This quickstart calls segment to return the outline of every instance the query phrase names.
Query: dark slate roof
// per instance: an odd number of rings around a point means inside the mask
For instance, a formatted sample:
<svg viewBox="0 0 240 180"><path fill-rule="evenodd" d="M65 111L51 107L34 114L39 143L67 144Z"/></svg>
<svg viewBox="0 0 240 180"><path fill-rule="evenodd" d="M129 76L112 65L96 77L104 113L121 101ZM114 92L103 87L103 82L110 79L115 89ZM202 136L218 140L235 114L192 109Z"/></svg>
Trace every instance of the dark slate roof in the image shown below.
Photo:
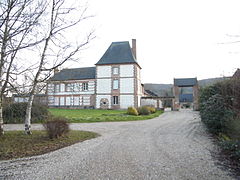
<svg viewBox="0 0 240 180"><path fill-rule="evenodd" d="M57 81L74 80L78 80L91 79L95 79L96 69L95 67L86 67L84 68L78 68L68 69L64 69L57 73L51 78L49 79L52 81Z"/></svg>
<svg viewBox="0 0 240 180"><path fill-rule="evenodd" d="M132 52L130 45L128 41L125 41L121 42L112 42L112 43L104 54L101 58L96 64L97 65L114 64L131 63L137 63L135 58Z"/></svg>
<svg viewBox="0 0 240 180"><path fill-rule="evenodd" d="M145 94L146 93L150 96L157 97L159 96L150 90L145 90Z"/></svg>
<svg viewBox="0 0 240 180"><path fill-rule="evenodd" d="M174 85L177 86L184 87L193 86L197 84L198 83L197 78L182 78L180 79L174 79Z"/></svg>

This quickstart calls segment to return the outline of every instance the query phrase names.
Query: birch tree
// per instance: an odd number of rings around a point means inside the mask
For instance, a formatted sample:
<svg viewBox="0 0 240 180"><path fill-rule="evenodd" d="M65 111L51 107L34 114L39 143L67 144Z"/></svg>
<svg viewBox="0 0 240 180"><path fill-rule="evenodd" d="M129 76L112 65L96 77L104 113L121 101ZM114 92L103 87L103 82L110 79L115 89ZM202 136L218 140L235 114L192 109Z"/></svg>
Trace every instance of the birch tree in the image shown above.
<svg viewBox="0 0 240 180"><path fill-rule="evenodd" d="M44 11L46 7L43 1L29 0L1 0L0 5L0 135L4 134L3 125L2 106L4 94L9 86L14 74L18 73L18 63L20 63L20 59L18 59L18 53L26 49L34 46L44 40L39 38L38 40L34 38L35 33L35 29L38 25L38 22Z"/></svg>
<svg viewBox="0 0 240 180"><path fill-rule="evenodd" d="M65 35L67 31L69 31L74 28L81 22L91 17L86 15L87 7L85 6L79 9L74 7L70 7L66 4L70 3L65 0L48 0L49 6L49 11L46 17L46 24L45 29L47 29L46 36L44 41L40 46L39 44L40 53L38 67L33 80L30 92L30 95L27 107L25 121L25 134L31 134L31 112L32 106L37 84L46 80L51 74L53 70L61 66L66 62L74 59L75 55L87 45L94 37L94 31L89 31L86 35L83 41L74 43L70 42ZM76 13L73 17L74 11L80 16L76 17Z"/></svg>

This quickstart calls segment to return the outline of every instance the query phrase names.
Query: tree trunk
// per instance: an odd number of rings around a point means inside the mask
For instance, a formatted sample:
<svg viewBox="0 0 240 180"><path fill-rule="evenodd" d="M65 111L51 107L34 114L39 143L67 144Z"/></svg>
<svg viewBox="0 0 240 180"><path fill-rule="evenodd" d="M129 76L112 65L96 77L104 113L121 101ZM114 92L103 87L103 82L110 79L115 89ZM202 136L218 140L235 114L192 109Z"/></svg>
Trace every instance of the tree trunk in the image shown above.
<svg viewBox="0 0 240 180"><path fill-rule="evenodd" d="M3 113L2 115L3 109L2 102L2 98L0 98L0 136L4 134L3 123L4 125L3 120Z"/></svg>
<svg viewBox="0 0 240 180"><path fill-rule="evenodd" d="M25 120L25 134L30 135L32 134L31 129L31 115L32 107L34 96L35 95L31 93L29 99L27 106Z"/></svg>

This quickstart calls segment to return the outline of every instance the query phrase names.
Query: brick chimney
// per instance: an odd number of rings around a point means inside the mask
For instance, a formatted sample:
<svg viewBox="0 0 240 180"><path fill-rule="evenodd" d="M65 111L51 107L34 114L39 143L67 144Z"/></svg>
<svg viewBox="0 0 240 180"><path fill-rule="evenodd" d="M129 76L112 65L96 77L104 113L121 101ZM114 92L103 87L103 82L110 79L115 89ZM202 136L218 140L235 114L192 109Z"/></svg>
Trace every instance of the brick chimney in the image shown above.
<svg viewBox="0 0 240 180"><path fill-rule="evenodd" d="M136 59L137 59L136 48L136 39L132 39L132 52L135 58Z"/></svg>

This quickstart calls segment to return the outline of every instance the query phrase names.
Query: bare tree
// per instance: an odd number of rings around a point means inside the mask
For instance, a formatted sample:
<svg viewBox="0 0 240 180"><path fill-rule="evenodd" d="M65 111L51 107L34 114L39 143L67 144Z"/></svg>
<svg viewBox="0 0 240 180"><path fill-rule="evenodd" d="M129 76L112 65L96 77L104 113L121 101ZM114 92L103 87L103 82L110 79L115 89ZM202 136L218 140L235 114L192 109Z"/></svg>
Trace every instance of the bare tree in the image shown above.
<svg viewBox="0 0 240 180"><path fill-rule="evenodd" d="M34 97L36 89L38 83L42 82L49 78L53 70L64 64L66 61L74 60L74 56L88 44L94 37L93 30L86 34L85 39L81 43L77 43L73 44L69 41L65 35L67 31L69 31L77 25L84 20L92 16L85 15L87 8L86 6L79 10L78 8L72 7L68 7L66 0L49 0L49 13L47 13L46 20L47 24L45 25L45 29L47 29L46 37L43 43L39 45L40 53L38 67L33 79L32 85L31 86L30 95L27 107L25 121L25 134L31 134L31 111ZM73 16L74 12L78 12L76 13L79 14L79 17Z"/></svg>
<svg viewBox="0 0 240 180"><path fill-rule="evenodd" d="M17 58L19 53L25 49L34 46L45 39L38 40L34 39L35 32L35 28L39 25L38 22L44 11L46 7L46 4L44 4L44 1L28 0L1 0L0 5L0 135L4 134L3 128L2 103L4 94L9 86L10 86L10 82L14 80L13 74L16 74L18 71L18 64L20 60Z"/></svg>

